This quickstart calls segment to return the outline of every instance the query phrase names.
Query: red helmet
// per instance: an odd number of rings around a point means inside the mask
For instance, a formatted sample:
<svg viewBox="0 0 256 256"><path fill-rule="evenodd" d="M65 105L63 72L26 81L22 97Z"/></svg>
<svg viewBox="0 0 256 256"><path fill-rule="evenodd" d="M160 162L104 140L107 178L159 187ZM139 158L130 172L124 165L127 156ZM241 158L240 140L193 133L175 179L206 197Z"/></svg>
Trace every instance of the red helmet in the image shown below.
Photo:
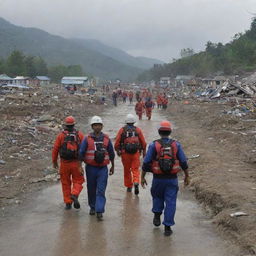
<svg viewBox="0 0 256 256"><path fill-rule="evenodd" d="M67 125L74 125L75 124L75 120L73 116L69 116L65 118L64 124Z"/></svg>
<svg viewBox="0 0 256 256"><path fill-rule="evenodd" d="M158 130L161 131L171 131L172 129L172 127L170 126L172 126L170 122L166 120L161 122L159 127Z"/></svg>

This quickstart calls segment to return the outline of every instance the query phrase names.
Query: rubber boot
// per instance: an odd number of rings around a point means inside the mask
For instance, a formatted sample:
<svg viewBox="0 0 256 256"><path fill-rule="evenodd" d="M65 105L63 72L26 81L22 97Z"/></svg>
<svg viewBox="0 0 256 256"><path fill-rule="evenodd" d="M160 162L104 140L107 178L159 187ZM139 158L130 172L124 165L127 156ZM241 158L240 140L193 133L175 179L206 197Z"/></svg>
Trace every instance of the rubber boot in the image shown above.
<svg viewBox="0 0 256 256"><path fill-rule="evenodd" d="M80 208L80 204L78 200L78 196L75 195L71 195L71 199L72 199L74 203L74 207L75 209L79 209Z"/></svg>
<svg viewBox="0 0 256 256"><path fill-rule="evenodd" d="M160 219L161 213L154 213L153 224L157 227L161 225L161 217Z"/></svg>
<svg viewBox="0 0 256 256"><path fill-rule="evenodd" d="M95 209L92 209L91 207L89 214L91 215L95 215Z"/></svg>
<svg viewBox="0 0 256 256"><path fill-rule="evenodd" d="M170 226L165 226L164 233L165 236L171 236L171 235L173 232Z"/></svg>
<svg viewBox="0 0 256 256"><path fill-rule="evenodd" d="M131 187L127 187L127 192L132 192L132 188Z"/></svg>
<svg viewBox="0 0 256 256"><path fill-rule="evenodd" d="M72 209L72 204L70 203L66 203L65 210L69 210Z"/></svg>
<svg viewBox="0 0 256 256"><path fill-rule="evenodd" d="M98 221L104 220L103 219L103 214L101 213L97 213L97 217Z"/></svg>
<svg viewBox="0 0 256 256"><path fill-rule="evenodd" d="M135 195L138 195L139 193L139 184L138 183L134 183L135 190L134 191Z"/></svg>

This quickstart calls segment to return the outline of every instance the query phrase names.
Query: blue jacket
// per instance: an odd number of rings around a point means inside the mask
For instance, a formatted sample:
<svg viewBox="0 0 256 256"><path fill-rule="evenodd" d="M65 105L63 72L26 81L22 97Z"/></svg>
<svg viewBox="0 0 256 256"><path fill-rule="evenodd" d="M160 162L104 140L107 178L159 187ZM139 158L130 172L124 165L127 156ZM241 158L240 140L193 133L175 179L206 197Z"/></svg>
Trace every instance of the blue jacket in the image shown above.
<svg viewBox="0 0 256 256"><path fill-rule="evenodd" d="M83 161L84 159L85 153L87 150L88 145L87 141L87 137L85 137L80 147L79 154L79 160ZM115 156L115 154L112 142L110 141L112 140L109 140L109 144L108 145L107 150L109 154L109 158L111 161L114 160ZM99 140L103 140L103 133L102 133L96 138Z"/></svg>
<svg viewBox="0 0 256 256"><path fill-rule="evenodd" d="M148 150L144 159L142 169L146 172L151 172L151 165L153 160L156 160L157 154L155 144L155 142L153 142L149 145ZM176 141L178 149L177 152L177 159L179 160L181 168L184 170L188 169L187 159L185 154L180 143ZM169 138L163 138L163 141L166 143L171 142L171 139Z"/></svg>

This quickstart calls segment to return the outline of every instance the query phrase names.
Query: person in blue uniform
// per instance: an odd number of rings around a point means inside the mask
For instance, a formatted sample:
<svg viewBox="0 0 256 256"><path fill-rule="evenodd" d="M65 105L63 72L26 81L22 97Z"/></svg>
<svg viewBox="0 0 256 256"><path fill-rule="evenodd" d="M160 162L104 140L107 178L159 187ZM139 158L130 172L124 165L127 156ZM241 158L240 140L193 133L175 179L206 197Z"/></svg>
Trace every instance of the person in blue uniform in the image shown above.
<svg viewBox="0 0 256 256"><path fill-rule="evenodd" d="M147 184L145 177L147 172L153 172L153 177L151 191L153 206L152 211L154 214L153 223L156 227L161 225L161 216L164 211L164 217L163 221L164 229L164 234L169 237L173 232L171 228L175 223L174 218L176 210L176 204L178 189L179 191L177 174L180 170L184 170L184 182L185 186L189 185L190 181L188 170L188 166L186 157L180 143L174 140L169 137L172 130L170 121L162 121L158 129L160 139L155 141L150 144L143 162L141 178L141 184L144 189Z"/></svg>
<svg viewBox="0 0 256 256"><path fill-rule="evenodd" d="M95 211L96 212L98 220L102 220L105 209L106 200L105 193L108 179L108 175L112 175L114 172L114 161L115 155L113 145L107 134L102 133L103 125L102 119L98 116L94 116L91 120L91 125L93 132L87 135L82 142L79 153L79 157L80 161L84 161L86 165L87 190L88 192L88 201L90 208L90 215L95 215ZM111 167L108 174L108 172L108 164L111 163Z"/></svg>

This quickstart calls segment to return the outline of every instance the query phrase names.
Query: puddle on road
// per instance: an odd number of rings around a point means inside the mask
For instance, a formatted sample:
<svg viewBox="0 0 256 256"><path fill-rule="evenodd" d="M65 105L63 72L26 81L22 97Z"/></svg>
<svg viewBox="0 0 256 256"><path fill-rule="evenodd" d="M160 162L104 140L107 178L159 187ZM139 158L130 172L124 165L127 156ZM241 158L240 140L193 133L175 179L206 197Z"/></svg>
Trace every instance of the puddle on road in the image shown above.
<svg viewBox="0 0 256 256"><path fill-rule="evenodd" d="M150 187L141 191L139 198L133 194L127 194L123 184L123 174L120 159L116 163L116 171L114 176L110 177L107 192L107 204L103 222L97 222L96 217L88 215L87 197L86 188L82 193L80 198L82 210L63 211L61 188L59 184L50 187L40 192L35 199L27 204L26 208L22 210L13 217L2 219L0 225L0 255L23 256L42 256L74 256L117 255L134 256L141 255L164 256L168 255L177 256L219 256L236 255L228 249L229 243L225 242L216 235L209 219L205 217L197 203L188 196L188 192L181 189L177 205L176 224L173 229L175 233L170 237L163 237L163 227L153 228L152 221ZM123 125L125 116L129 112L133 113L133 106L120 106L116 109L108 111L104 116L105 130L113 139L119 128ZM138 122L138 126L142 128L145 133L148 143L157 138L157 126L162 117L154 112L152 121L143 120ZM152 175L148 175L149 182Z"/></svg>

